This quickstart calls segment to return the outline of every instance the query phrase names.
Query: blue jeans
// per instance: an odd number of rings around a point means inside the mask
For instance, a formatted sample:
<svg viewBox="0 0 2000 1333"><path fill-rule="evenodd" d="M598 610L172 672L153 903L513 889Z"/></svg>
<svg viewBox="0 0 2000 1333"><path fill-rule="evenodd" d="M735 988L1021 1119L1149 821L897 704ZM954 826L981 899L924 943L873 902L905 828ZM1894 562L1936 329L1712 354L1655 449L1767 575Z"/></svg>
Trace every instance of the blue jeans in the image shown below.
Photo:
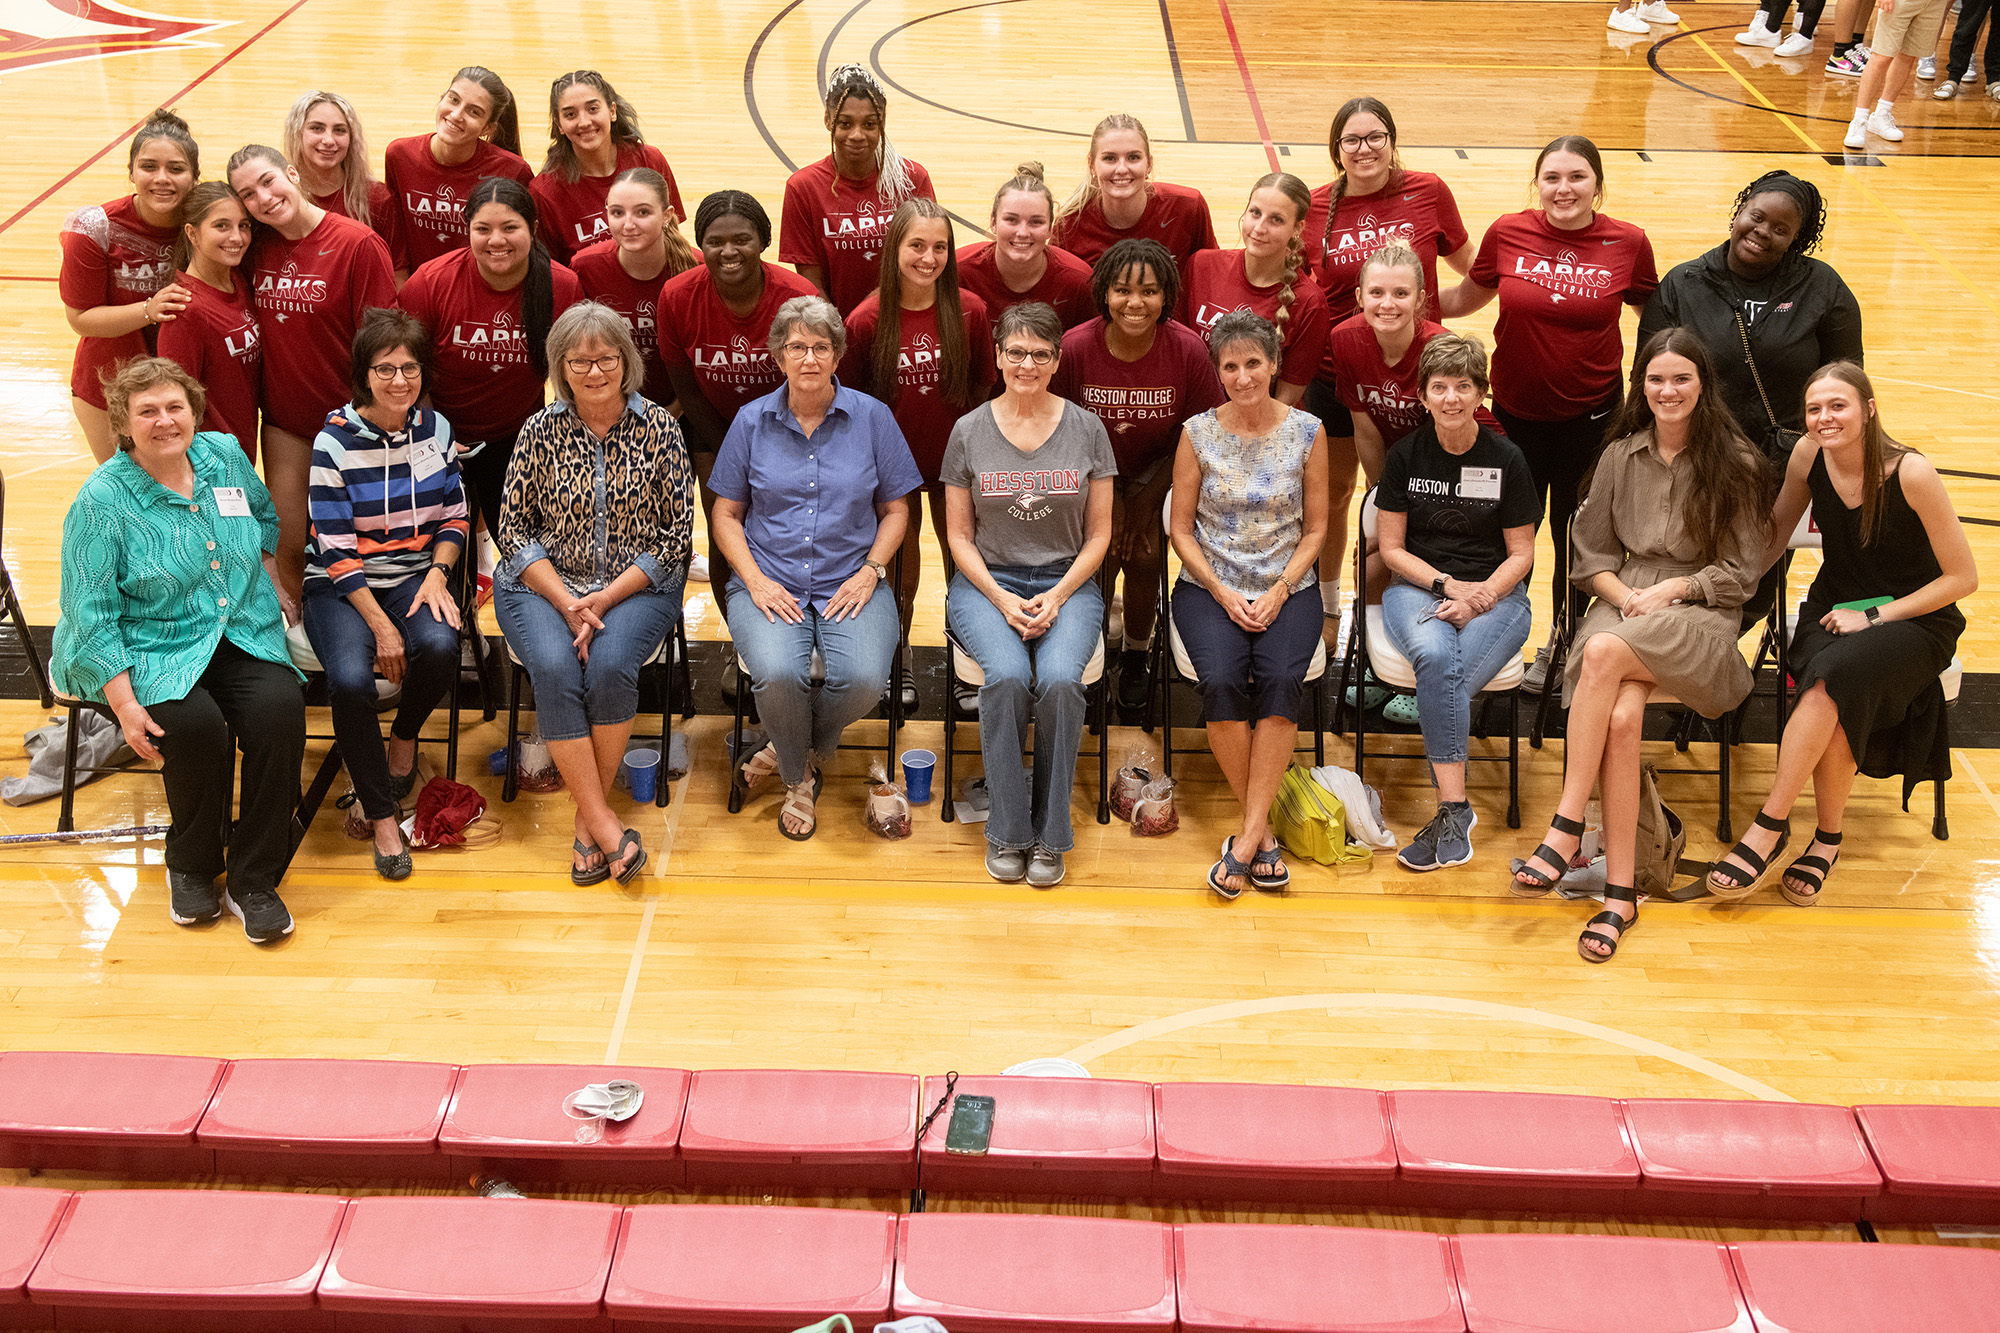
<svg viewBox="0 0 2000 1333"><path fill-rule="evenodd" d="M1420 723L1427 757L1432 763L1460 764L1467 760L1471 698L1513 659L1517 661L1532 627L1532 612L1524 580L1487 612L1472 619L1462 631L1439 619L1421 619L1439 600L1428 589L1416 587L1397 579L1383 591L1383 621L1391 642L1414 666Z"/></svg>
<svg viewBox="0 0 2000 1333"><path fill-rule="evenodd" d="M308 582L302 610L305 631L325 672L334 734L364 816L373 821L397 815L376 705L376 637L359 611L326 580ZM460 664L460 632L438 619L428 607L407 615L425 579L419 574L389 588L371 590L377 603L399 630L404 642L405 664L400 703L390 731L398 739L416 739L427 718L451 688Z"/></svg>
<svg viewBox="0 0 2000 1333"><path fill-rule="evenodd" d="M579 660L568 625L559 609L540 594L524 586L495 583L494 598L495 615L512 650L528 672L533 688L538 733L544 742L586 738L594 727L629 724L638 712L638 673L660 648L681 612L683 584L677 579L664 588L650 588L628 597L602 614L603 628L592 635L587 663Z"/></svg>
<svg viewBox="0 0 2000 1333"><path fill-rule="evenodd" d="M830 761L847 726L873 712L887 683L901 628L892 589L880 585L857 613L836 622L806 604L800 624L766 619L737 578L730 581L726 616L735 648L747 668L763 729L776 751L780 776L789 787L805 780L815 762ZM823 657L825 678L816 693L811 680L811 655L816 647Z"/></svg>
<svg viewBox="0 0 2000 1333"><path fill-rule="evenodd" d="M1026 642L988 598L959 573L952 580L947 599L947 624L958 645L975 659L986 679L979 692L981 753L991 805L985 834L991 847L1023 851L1037 844L1057 853L1073 850L1071 796L1086 711L1082 674L1098 645L1103 615L1102 594L1095 582L1085 582L1061 607L1054 625L1040 638ZM988 567L1000 587L1025 599L1053 588L1072 567L1065 563L1034 567ZM1032 788L1020 761L1031 721L1035 732Z"/></svg>

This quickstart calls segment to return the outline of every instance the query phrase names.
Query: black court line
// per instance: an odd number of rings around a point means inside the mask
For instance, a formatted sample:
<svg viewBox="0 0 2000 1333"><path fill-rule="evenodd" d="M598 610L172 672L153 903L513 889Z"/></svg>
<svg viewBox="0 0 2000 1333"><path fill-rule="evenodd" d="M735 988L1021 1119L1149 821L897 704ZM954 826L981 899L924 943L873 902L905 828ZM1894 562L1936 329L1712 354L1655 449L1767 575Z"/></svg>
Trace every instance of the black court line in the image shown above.
<svg viewBox="0 0 2000 1333"><path fill-rule="evenodd" d="M1184 78L1168 6L1168 0L1157 0L1168 54L1183 118L1186 141L1190 143L1199 142L1193 119L1190 100Z"/></svg>
<svg viewBox="0 0 2000 1333"><path fill-rule="evenodd" d="M757 61L764 46L779 24L801 6L806 0L791 0L764 26L746 56L743 77L744 95L748 112L760 136L789 173L799 170L799 165L791 159L770 131L761 113L754 89L754 80Z"/></svg>
<svg viewBox="0 0 2000 1333"><path fill-rule="evenodd" d="M822 43L818 56L816 74L818 92L823 103L828 87L829 63L831 48L849 22L868 4L870 0L859 0L835 23Z"/></svg>
<svg viewBox="0 0 2000 1333"><path fill-rule="evenodd" d="M1961 523L1983 526L2000 527L2000 519L1994 519L1963 515L1958 516Z"/></svg>
<svg viewBox="0 0 2000 1333"><path fill-rule="evenodd" d="M1942 475L1988 481L2000 481L2000 474L1995 474L1938 467L1934 467L1935 471Z"/></svg>

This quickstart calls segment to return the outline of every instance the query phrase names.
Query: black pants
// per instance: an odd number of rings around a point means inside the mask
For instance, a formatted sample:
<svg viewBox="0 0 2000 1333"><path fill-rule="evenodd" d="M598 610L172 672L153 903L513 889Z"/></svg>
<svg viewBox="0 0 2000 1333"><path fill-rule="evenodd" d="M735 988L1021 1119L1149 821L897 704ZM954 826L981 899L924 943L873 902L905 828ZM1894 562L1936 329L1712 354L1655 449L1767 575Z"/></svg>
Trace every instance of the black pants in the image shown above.
<svg viewBox="0 0 2000 1333"><path fill-rule="evenodd" d="M476 506L472 516L474 537L482 519L490 535L497 539L507 469L518 434L518 427L514 432L487 440L479 452L461 461L462 473L469 500Z"/></svg>
<svg viewBox="0 0 2000 1333"><path fill-rule="evenodd" d="M1206 589L1183 578L1172 586L1172 611L1186 652L1197 673L1205 722L1258 722L1270 716L1298 723L1306 687L1304 679L1320 641L1322 610L1309 596L1291 596L1268 629L1253 634L1237 624Z"/></svg>
<svg viewBox="0 0 2000 1333"><path fill-rule="evenodd" d="M228 869L232 891L275 890L289 860L305 743L302 692L292 669L252 657L224 638L194 688L184 699L151 703L146 710L166 734L157 739L171 820L164 856L169 869L213 877ZM243 752L242 801L225 852L224 834L235 786L234 757L227 739L231 728Z"/></svg>
<svg viewBox="0 0 2000 1333"><path fill-rule="evenodd" d="M1993 10L1994 0L1963 0L1951 44L1945 77L1954 79L1971 72L1974 50L1982 24ZM1984 83L2000 82L2000 41L1996 41L1995 32L1988 30L1984 60Z"/></svg>
<svg viewBox="0 0 2000 1333"><path fill-rule="evenodd" d="M1614 391L1596 411L1557 421L1543 421L1520 418L1494 404L1494 412L1510 440L1520 448L1530 468L1538 495L1544 499L1544 524L1553 542L1554 566L1550 587L1551 611L1559 610L1567 589L1573 626L1581 618L1590 595L1568 586L1568 523L1576 508L1582 481L1594 464L1605 442L1604 434L1623 395Z"/></svg>
<svg viewBox="0 0 2000 1333"><path fill-rule="evenodd" d="M1819 19L1824 9L1825 0L1805 0L1800 6L1797 24L1797 31L1809 38L1813 36ZM1775 32L1780 29L1791 0L1763 0L1762 9L1766 17L1766 26L1768 30Z"/></svg>

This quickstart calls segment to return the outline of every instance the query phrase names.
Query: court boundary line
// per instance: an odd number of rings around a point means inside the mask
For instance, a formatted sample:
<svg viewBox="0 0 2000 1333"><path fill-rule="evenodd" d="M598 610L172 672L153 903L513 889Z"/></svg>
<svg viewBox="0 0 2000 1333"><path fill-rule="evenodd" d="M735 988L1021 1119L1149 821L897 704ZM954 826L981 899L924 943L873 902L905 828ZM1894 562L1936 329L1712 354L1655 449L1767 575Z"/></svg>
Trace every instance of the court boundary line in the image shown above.
<svg viewBox="0 0 2000 1333"><path fill-rule="evenodd" d="M656 896L648 896L632 949L620 999L602 1063L606 1065L615 1064L625 1035L658 908L659 900Z"/></svg>
<svg viewBox="0 0 2000 1333"><path fill-rule="evenodd" d="M1185 81L1183 67L1173 29L1168 0L1158 0L1158 4L1167 51L1183 119L1186 142L1191 143L1199 142Z"/></svg>
<svg viewBox="0 0 2000 1333"><path fill-rule="evenodd" d="M6 219L0 221L1 235L83 174L139 129L146 121L142 117ZM295 0L292 4L183 87L157 104L172 108L246 50L303 7L310 0Z"/></svg>
<svg viewBox="0 0 2000 1333"><path fill-rule="evenodd" d="M1279 158L1233 19L1228 0L1216 0L1217 5L1261 142L1266 154L1271 172L1275 173L1281 170Z"/></svg>

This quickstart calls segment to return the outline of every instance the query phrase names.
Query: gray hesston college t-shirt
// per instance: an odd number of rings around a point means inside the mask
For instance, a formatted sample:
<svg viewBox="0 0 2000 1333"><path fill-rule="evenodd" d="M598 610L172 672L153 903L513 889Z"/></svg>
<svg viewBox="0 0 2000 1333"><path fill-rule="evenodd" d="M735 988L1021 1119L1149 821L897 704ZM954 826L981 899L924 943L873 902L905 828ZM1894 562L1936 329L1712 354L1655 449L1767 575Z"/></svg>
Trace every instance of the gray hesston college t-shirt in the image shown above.
<svg viewBox="0 0 2000 1333"><path fill-rule="evenodd" d="M1032 567L1073 562L1084 541L1090 481L1116 476L1116 465L1105 427L1096 415L1065 399L1062 419L1040 448L1025 452L1009 442L995 423L992 404L983 404L959 419L951 432L940 475L944 484L968 489L974 504L976 547L989 567Z"/></svg>

